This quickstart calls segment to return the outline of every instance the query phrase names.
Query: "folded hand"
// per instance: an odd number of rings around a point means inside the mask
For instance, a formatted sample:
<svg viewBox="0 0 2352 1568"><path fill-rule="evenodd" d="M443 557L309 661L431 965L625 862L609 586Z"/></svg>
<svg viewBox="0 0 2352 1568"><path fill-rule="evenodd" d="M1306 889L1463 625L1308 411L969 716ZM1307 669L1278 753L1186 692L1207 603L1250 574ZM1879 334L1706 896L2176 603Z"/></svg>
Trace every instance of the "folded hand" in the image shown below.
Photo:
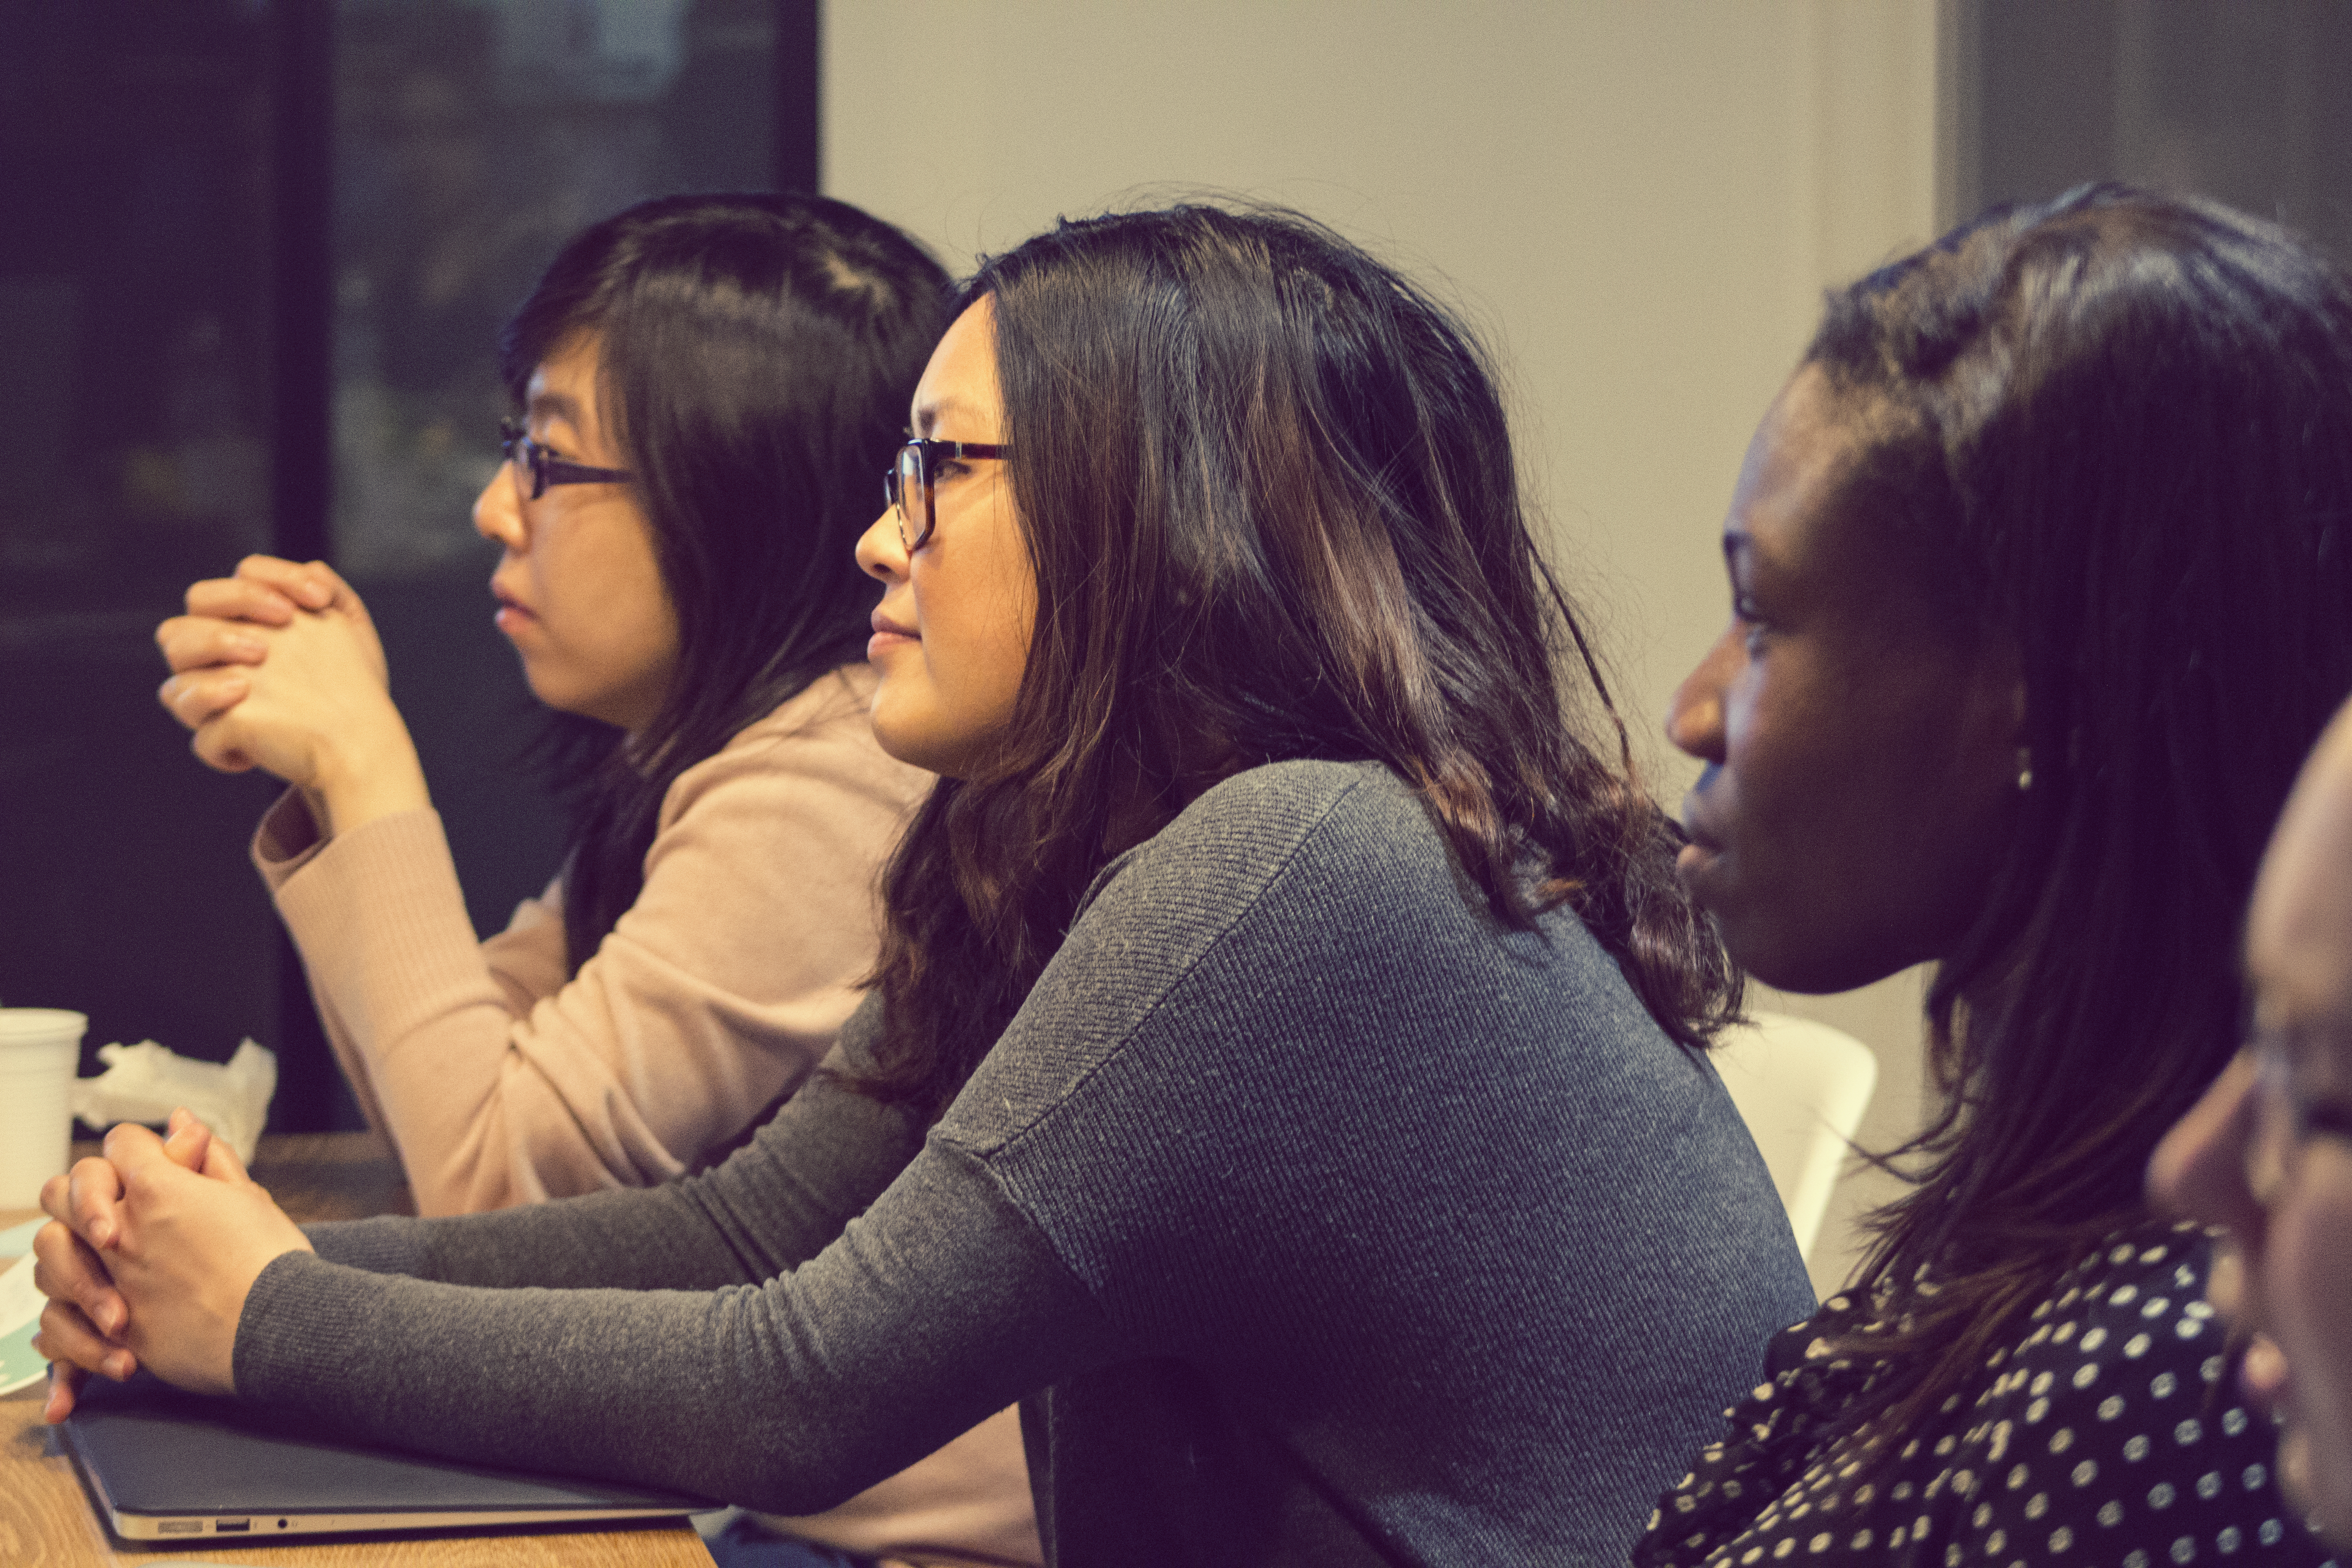
<svg viewBox="0 0 2352 1568"><path fill-rule="evenodd" d="M43 1206L54 1219L35 1237L36 1284L48 1299L37 1347L58 1364L45 1416L54 1422L70 1413L80 1375L94 1371L120 1381L142 1363L174 1384L206 1392L232 1393L236 1325L253 1281L270 1260L290 1250L309 1250L308 1240L245 1172L233 1152L191 1116L174 1114L168 1141L137 1125L118 1126L107 1136L104 1159L86 1160L44 1186Z"/></svg>
<svg viewBox="0 0 2352 1568"><path fill-rule="evenodd" d="M243 561L235 578L201 581L187 591L188 614L161 624L156 640L173 673L158 693L163 705L194 733L191 748L206 764L225 773L262 768L308 794L321 833L342 831L372 817L427 804L424 783L404 724L390 698L382 646L359 596L323 563L301 564L258 556Z"/></svg>

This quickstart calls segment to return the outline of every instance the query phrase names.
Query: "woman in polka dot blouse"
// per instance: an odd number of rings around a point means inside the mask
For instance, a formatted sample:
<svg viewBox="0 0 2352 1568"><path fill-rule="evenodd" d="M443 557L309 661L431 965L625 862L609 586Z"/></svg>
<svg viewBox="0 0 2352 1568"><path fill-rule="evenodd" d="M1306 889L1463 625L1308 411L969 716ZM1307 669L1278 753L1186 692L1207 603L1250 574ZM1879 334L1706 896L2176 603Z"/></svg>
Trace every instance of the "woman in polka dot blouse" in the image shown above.
<svg viewBox="0 0 2352 1568"><path fill-rule="evenodd" d="M2136 1567L2243 1561L2271 1565L2317 1563L2325 1558L2273 1485L2273 1433L2233 1393L2224 1332L2201 1296L2208 1240L2196 1227L2154 1226L2126 1235L2067 1271L2058 1293L2034 1306L2015 1339L1986 1357L1969 1396L1949 1395L1934 1418L1909 1428L1890 1456L1880 1446L1822 1463L1816 1444L1881 1376L1882 1364L1838 1353L1840 1337L1874 1331L1843 1296L1772 1345L1770 1377L1730 1415L1735 1436L1706 1450L1693 1477L1666 1499L1638 1562L1751 1565L1795 1558L1929 1564L2083 1563Z"/></svg>
<svg viewBox="0 0 2352 1568"><path fill-rule="evenodd" d="M2229 1335L2203 1301L2209 1238L2149 1215L2139 1189L2150 1147L2229 1061L2242 1006L2234 939L2263 842L2302 757L2352 679L2352 552L2336 535L2352 511L2352 284L2284 233L2215 206L2105 186L1986 216L1833 296L1816 340L1750 446L1723 533L1734 621L1677 694L1668 732L1707 766L1685 805L1682 873L1752 973L1786 990L1833 992L1933 961L1927 1018L1942 1114L1897 1157L1913 1186L1874 1217L1878 1238L1853 1287L1769 1346L1762 1382L1660 1506L1633 1558L1642 1568L1733 1568L1797 1560L1932 1565L2238 1563L2302 1568L2328 1560L2273 1484L2275 1434L2238 1398Z"/></svg>

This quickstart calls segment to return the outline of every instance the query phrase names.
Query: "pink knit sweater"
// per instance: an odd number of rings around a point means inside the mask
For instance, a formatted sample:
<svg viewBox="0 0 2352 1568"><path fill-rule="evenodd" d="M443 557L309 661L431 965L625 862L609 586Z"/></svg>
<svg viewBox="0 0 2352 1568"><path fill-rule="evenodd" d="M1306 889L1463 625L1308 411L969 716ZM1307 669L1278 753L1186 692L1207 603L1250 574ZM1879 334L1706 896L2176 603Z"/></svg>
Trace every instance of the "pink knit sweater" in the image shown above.
<svg viewBox="0 0 2352 1568"><path fill-rule="evenodd" d="M436 814L401 813L321 843L299 795L289 794L263 819L253 855L303 956L330 1038L367 1115L395 1142L422 1215L463 1213L673 1177L735 1134L811 1071L852 1009L878 946L876 875L929 776L888 758L873 741L865 710L875 677L863 664L822 679L679 777L663 802L640 896L568 982L560 881L520 906L506 931L478 943Z"/></svg>

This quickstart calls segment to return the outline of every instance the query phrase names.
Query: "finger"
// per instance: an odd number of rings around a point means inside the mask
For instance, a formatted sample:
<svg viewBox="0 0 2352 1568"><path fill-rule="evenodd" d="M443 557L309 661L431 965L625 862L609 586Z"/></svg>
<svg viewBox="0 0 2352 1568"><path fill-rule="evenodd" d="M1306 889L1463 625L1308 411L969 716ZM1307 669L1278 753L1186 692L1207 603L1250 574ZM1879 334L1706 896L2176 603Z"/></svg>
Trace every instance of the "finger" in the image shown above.
<svg viewBox="0 0 2352 1568"><path fill-rule="evenodd" d="M68 1363L53 1362L49 1367L50 1385L43 1414L46 1424L57 1425L68 1418L72 1412L80 1385L87 1374L81 1369Z"/></svg>
<svg viewBox="0 0 2352 1568"><path fill-rule="evenodd" d="M204 580L190 586L184 599L188 616L247 622L271 626L288 626L303 605L294 596L266 581L239 577Z"/></svg>
<svg viewBox="0 0 2352 1568"><path fill-rule="evenodd" d="M128 1379L138 1369L135 1352L100 1335L77 1309L67 1303L52 1300L44 1307L33 1344L36 1351L52 1363L64 1363L121 1382Z"/></svg>
<svg viewBox="0 0 2352 1568"><path fill-rule="evenodd" d="M196 729L190 741L191 752L206 766L222 773L236 773L250 771L257 765L240 743L233 715L223 715L208 721Z"/></svg>
<svg viewBox="0 0 2352 1568"><path fill-rule="evenodd" d="M70 1225L69 1175L60 1174L46 1179L37 1196L40 1208L53 1219Z"/></svg>
<svg viewBox="0 0 2352 1568"><path fill-rule="evenodd" d="M109 1130L100 1144L103 1157L118 1173L126 1190L142 1175L151 1174L158 1164L170 1164L163 1139L149 1128L135 1122L120 1122Z"/></svg>
<svg viewBox="0 0 2352 1568"><path fill-rule="evenodd" d="M169 667L176 671L222 664L259 664L267 658L269 648L267 631L257 627L252 621L205 616L178 616L160 623L153 636Z"/></svg>
<svg viewBox="0 0 2352 1568"><path fill-rule="evenodd" d="M214 1136L210 1128L184 1107L174 1108L167 1122L167 1132L163 1142L165 1155L175 1164L191 1171L203 1171Z"/></svg>
<svg viewBox="0 0 2352 1568"><path fill-rule="evenodd" d="M236 571L237 580L261 585L285 595L307 610L323 610L334 605L340 593L346 590L341 579L323 562L297 563L266 555L251 555L239 562Z"/></svg>
<svg viewBox="0 0 2352 1568"><path fill-rule="evenodd" d="M72 1308L96 1334L119 1342L129 1325L129 1310L95 1253L61 1225L53 1223L36 1234L34 1286L44 1297Z"/></svg>
<svg viewBox="0 0 2352 1568"><path fill-rule="evenodd" d="M194 731L245 699L251 692L251 681L241 666L228 665L186 671L168 678L158 689L158 701L184 727Z"/></svg>
<svg viewBox="0 0 2352 1568"><path fill-rule="evenodd" d="M240 1184L249 1184L251 1179L238 1154L225 1137L215 1134L211 1139L202 1171L206 1176Z"/></svg>
<svg viewBox="0 0 2352 1568"><path fill-rule="evenodd" d="M106 1248L119 1237L121 1218L120 1205L123 1191L119 1171L104 1158L89 1158L76 1162L68 1173L64 1213L53 1212L53 1216L94 1247Z"/></svg>

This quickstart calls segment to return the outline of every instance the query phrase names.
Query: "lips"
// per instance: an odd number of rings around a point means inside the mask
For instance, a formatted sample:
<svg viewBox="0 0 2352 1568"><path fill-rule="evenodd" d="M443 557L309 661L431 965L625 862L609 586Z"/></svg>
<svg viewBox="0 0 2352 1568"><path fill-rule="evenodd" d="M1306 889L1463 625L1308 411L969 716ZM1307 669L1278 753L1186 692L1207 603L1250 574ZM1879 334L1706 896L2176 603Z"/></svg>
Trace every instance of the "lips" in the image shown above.
<svg viewBox="0 0 2352 1568"><path fill-rule="evenodd" d="M518 628L535 620L533 613L511 592L494 581L491 585L491 591L499 607L494 615L494 624L504 633L512 636Z"/></svg>
<svg viewBox="0 0 2352 1568"><path fill-rule="evenodd" d="M1723 847L1721 838L1710 826L1704 813L1702 793L1706 782L1705 778L1686 795L1680 808L1679 819L1685 840L1685 847L1695 847L1709 855L1719 854Z"/></svg>
<svg viewBox="0 0 2352 1568"><path fill-rule="evenodd" d="M874 632L866 646L866 658L869 663L878 663L884 656L898 647L911 646L919 642L919 633L890 617L877 608L869 620Z"/></svg>

